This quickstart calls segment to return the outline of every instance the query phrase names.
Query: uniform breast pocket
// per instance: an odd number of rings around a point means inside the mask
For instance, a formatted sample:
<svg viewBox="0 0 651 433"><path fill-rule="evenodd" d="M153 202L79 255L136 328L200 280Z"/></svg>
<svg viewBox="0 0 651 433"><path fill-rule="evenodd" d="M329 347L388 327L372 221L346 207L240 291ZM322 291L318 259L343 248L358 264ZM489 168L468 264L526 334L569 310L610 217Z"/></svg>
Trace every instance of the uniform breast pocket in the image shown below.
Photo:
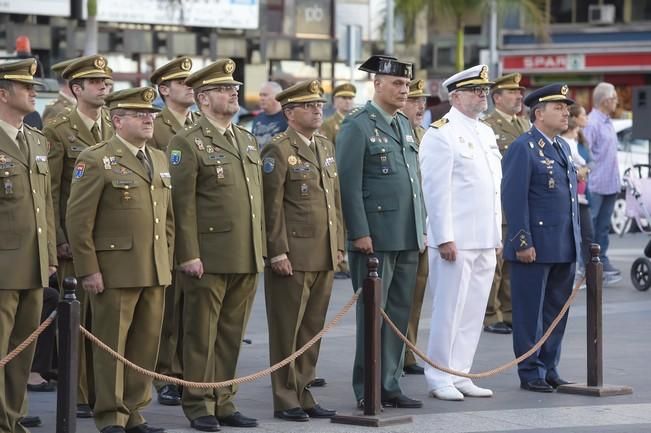
<svg viewBox="0 0 651 433"><path fill-rule="evenodd" d="M220 158L220 155L215 155L213 154L203 158L203 163L206 167L214 176L217 186L228 186L234 183L233 173L234 167L232 163L225 158Z"/></svg>
<svg viewBox="0 0 651 433"><path fill-rule="evenodd" d="M27 173L22 174L13 169L11 170L0 170L0 198L5 199L20 199L24 196L25 190L25 183L27 180Z"/></svg>
<svg viewBox="0 0 651 433"><path fill-rule="evenodd" d="M141 208L143 203L140 189L134 180L113 180L111 185L112 185L111 203L114 207L124 209Z"/></svg>
<svg viewBox="0 0 651 433"><path fill-rule="evenodd" d="M382 144L378 145L369 146L368 152L370 157L370 165L369 169L381 175L392 175L395 171L395 158L391 149Z"/></svg>
<svg viewBox="0 0 651 433"><path fill-rule="evenodd" d="M257 152L248 151L247 154L247 160L251 170L253 179L257 182L258 186L262 183L261 180L261 176L262 162Z"/></svg>

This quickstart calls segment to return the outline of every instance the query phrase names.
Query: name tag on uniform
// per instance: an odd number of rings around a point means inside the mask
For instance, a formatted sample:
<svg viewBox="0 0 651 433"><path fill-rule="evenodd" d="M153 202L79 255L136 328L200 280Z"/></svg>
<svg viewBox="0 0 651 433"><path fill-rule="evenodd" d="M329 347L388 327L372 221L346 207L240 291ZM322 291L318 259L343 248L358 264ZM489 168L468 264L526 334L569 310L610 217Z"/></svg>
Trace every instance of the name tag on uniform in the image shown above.
<svg viewBox="0 0 651 433"><path fill-rule="evenodd" d="M407 142L414 143L414 139L412 135L406 135L405 137Z"/></svg>
<svg viewBox="0 0 651 433"><path fill-rule="evenodd" d="M47 156L43 155L36 155L35 157L35 161L40 162L47 162L48 160Z"/></svg>
<svg viewBox="0 0 651 433"><path fill-rule="evenodd" d="M162 172L161 171L160 176L163 179L167 179L171 178L171 176L169 172Z"/></svg>

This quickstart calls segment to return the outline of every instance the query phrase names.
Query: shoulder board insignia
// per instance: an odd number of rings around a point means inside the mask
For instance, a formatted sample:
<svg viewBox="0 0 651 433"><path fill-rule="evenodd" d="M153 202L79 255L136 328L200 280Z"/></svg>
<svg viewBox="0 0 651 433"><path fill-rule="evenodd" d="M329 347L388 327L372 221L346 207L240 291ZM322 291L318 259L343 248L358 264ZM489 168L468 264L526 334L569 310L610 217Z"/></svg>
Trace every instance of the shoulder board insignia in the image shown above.
<svg viewBox="0 0 651 433"><path fill-rule="evenodd" d="M447 118L443 117L432 123L430 126L436 129L438 129L442 127L448 123L449 121Z"/></svg>
<svg viewBox="0 0 651 433"><path fill-rule="evenodd" d="M404 117L405 119L409 119L408 118L402 111L398 111L397 114L398 115Z"/></svg>
<svg viewBox="0 0 651 433"><path fill-rule="evenodd" d="M276 135L272 138L272 141L275 142L288 137L286 133L287 132L283 132Z"/></svg>

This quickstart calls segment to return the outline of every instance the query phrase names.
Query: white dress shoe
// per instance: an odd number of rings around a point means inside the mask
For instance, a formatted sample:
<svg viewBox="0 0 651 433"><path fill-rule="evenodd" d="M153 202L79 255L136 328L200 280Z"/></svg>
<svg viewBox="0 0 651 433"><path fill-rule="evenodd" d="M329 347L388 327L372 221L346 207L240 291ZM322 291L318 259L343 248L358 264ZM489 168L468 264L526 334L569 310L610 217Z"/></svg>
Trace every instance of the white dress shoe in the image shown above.
<svg viewBox="0 0 651 433"><path fill-rule="evenodd" d="M470 382L464 382L454 386L456 389L465 396L472 397L493 397L493 391L489 389L478 387L474 383Z"/></svg>
<svg viewBox="0 0 651 433"><path fill-rule="evenodd" d="M460 401L464 400L464 395L458 390L453 386L446 386L440 388L434 389L429 392L431 396L441 400L454 401Z"/></svg>

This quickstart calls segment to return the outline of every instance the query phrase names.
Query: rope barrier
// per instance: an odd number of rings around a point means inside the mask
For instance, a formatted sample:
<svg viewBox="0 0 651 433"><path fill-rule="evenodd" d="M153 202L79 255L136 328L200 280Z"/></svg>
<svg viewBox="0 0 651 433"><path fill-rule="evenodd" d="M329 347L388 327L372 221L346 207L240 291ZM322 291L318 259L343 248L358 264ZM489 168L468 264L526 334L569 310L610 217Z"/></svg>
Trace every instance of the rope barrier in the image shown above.
<svg viewBox="0 0 651 433"><path fill-rule="evenodd" d="M503 365L487 371L478 373L467 373L451 369L437 364L427 357L418 347L411 343L390 319L383 309L379 308L380 313L386 322L397 336L417 355L430 366L436 369L455 376L463 377L473 379L479 379L493 376L501 372L513 367L533 354L542 346L562 319L571 305L573 303L581 285L586 281L584 277L576 283L570 296L556 318L554 320L538 342L528 351L515 359Z"/></svg>
<svg viewBox="0 0 651 433"><path fill-rule="evenodd" d="M263 370L249 375L220 382L197 382L189 381L153 372L143 368L135 364L116 352L83 327L84 326L80 326L81 333L88 339L123 364L139 373L157 380L168 383L190 388L205 389L212 389L228 387L233 385L251 382L270 374L292 362L300 356L324 336L328 332L346 315L357 300L359 295L359 290L351 298L329 323L317 334L298 350L285 359Z"/></svg>
<svg viewBox="0 0 651 433"><path fill-rule="evenodd" d="M57 310L54 310L48 317L45 321L44 321L29 336L14 349L2 359L0 361L0 368L3 368L38 338L38 337L55 319L57 314Z"/></svg>

